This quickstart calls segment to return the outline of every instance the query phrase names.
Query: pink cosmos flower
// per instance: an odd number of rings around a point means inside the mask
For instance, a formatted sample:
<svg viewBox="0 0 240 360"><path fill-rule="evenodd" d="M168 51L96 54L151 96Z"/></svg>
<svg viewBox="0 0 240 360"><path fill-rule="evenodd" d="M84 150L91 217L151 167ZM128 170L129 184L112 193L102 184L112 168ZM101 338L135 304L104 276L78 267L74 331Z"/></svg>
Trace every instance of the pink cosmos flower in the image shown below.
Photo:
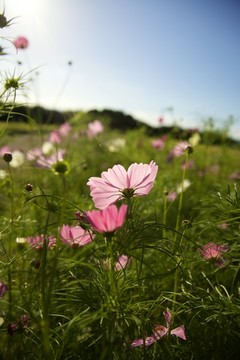
<svg viewBox="0 0 240 360"><path fill-rule="evenodd" d="M85 245L91 242L94 237L94 234L90 233L91 232L85 230L81 227L79 226L75 226L63 225L60 230L60 233L62 242L72 247L80 247Z"/></svg>
<svg viewBox="0 0 240 360"><path fill-rule="evenodd" d="M215 265L217 266L221 266L224 262L224 261L222 258L223 253L227 251L228 251L229 247L226 245L221 245L211 242L210 243L203 245L202 249L199 249L199 253L208 261L215 261Z"/></svg>
<svg viewBox="0 0 240 360"><path fill-rule="evenodd" d="M17 49L24 49L28 47L29 43L28 39L27 38L23 36L19 36L19 37L15 39L13 43Z"/></svg>
<svg viewBox="0 0 240 360"><path fill-rule="evenodd" d="M58 130L54 130L50 133L49 140L49 141L55 144L60 144L61 142L61 138L60 134Z"/></svg>
<svg viewBox="0 0 240 360"><path fill-rule="evenodd" d="M127 213L127 205L123 204L119 207L119 210L115 204L109 206L103 210L96 210L88 211L86 212L87 218L92 226L94 230L95 230L100 233L108 233L112 232L116 230L122 226L125 220Z"/></svg>
<svg viewBox="0 0 240 360"><path fill-rule="evenodd" d="M87 134L89 138L92 138L101 133L104 131L104 128L101 122L102 121L97 120L93 120L95 121L89 123L88 126L87 130Z"/></svg>
<svg viewBox="0 0 240 360"><path fill-rule="evenodd" d="M48 248L52 248L55 247L56 243L56 238L50 235L51 236L47 236L42 234L41 235L31 236L26 238L27 242L29 243L31 247L36 249L39 250L43 249L44 241L47 241L48 245Z"/></svg>
<svg viewBox="0 0 240 360"><path fill-rule="evenodd" d="M170 310L167 309L167 310L164 314L166 325L166 327L158 324L154 326L154 331L152 335L148 337L134 340L131 344L131 347L136 347L141 346L143 345L147 347L151 345L165 336L169 333L178 337L184 340L186 340L185 330L184 325L182 325L172 330L170 330L171 320L172 316Z"/></svg>
<svg viewBox="0 0 240 360"><path fill-rule="evenodd" d="M58 130L61 136L67 136L70 132L72 128L70 124L67 122L63 123L59 128L59 130Z"/></svg>
<svg viewBox="0 0 240 360"><path fill-rule="evenodd" d="M120 271L127 267L129 264L130 266L131 259L132 258L130 258L126 255L120 255L115 265L115 271Z"/></svg>
<svg viewBox="0 0 240 360"><path fill-rule="evenodd" d="M151 146L157 150L162 150L164 148L166 139L166 136L165 136L161 137L162 138L152 140L151 144L153 145Z"/></svg>
<svg viewBox="0 0 240 360"><path fill-rule="evenodd" d="M154 161L151 161L150 164L146 164L140 163L141 164L133 163L126 172L125 168L121 165L115 165L107 171L101 172L101 178L95 177L90 178L87 184L90 188L91 195L96 207L100 209L104 209L115 202L124 198L129 198L135 196L143 196L148 194L153 186L154 181L157 175L158 167Z"/></svg>
<svg viewBox="0 0 240 360"><path fill-rule="evenodd" d="M8 145L4 145L6 146L0 147L0 155L2 156L6 153L11 153L11 149Z"/></svg>
<svg viewBox="0 0 240 360"><path fill-rule="evenodd" d="M8 289L7 285L2 282L0 282L0 299L3 298L3 297L8 290Z"/></svg>
<svg viewBox="0 0 240 360"><path fill-rule="evenodd" d="M170 162L172 161L174 157L180 157L187 149L189 145L190 144L186 141L182 141L180 142L174 146L174 147L170 152L168 155L167 161Z"/></svg>
<svg viewBox="0 0 240 360"><path fill-rule="evenodd" d="M177 192L175 191L171 192L169 192L166 197L167 199L167 201L172 202L176 200L177 196Z"/></svg>

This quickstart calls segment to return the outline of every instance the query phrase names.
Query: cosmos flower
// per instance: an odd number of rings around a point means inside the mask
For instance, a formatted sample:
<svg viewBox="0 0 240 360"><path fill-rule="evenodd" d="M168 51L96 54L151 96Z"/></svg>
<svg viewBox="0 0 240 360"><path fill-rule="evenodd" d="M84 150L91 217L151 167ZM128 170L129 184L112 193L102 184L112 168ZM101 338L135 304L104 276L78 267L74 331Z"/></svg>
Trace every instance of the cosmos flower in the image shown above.
<svg viewBox="0 0 240 360"><path fill-rule="evenodd" d="M163 136L157 139L152 140L151 144L153 145L151 146L157 150L162 150L164 148L166 140L166 136Z"/></svg>
<svg viewBox="0 0 240 360"><path fill-rule="evenodd" d="M117 206L113 204L109 206L103 210L97 210L87 211L86 214L87 218L89 222L92 226L94 230L100 233L110 233L120 228L123 224L125 220L127 213L127 206L128 205L122 204L118 210Z"/></svg>
<svg viewBox="0 0 240 360"><path fill-rule="evenodd" d="M59 130L58 130L61 136L67 136L70 132L72 130L72 126L67 122L63 123L59 128Z"/></svg>
<svg viewBox="0 0 240 360"><path fill-rule="evenodd" d="M132 258L130 258L126 255L122 255L120 256L119 256L117 261L115 265L115 271L120 271L127 267L129 264L130 266L131 259Z"/></svg>
<svg viewBox="0 0 240 360"><path fill-rule="evenodd" d="M90 188L90 193L96 207L100 209L104 209L110 205L121 199L137 196L143 196L148 194L152 188L158 171L158 167L154 161L152 161L148 164L139 163L141 164L133 163L127 170L121 165L115 165L111 168L101 173L101 177L91 177L87 184Z"/></svg>
<svg viewBox="0 0 240 360"><path fill-rule="evenodd" d="M12 159L10 163L9 163L11 167L15 168L19 167L23 165L25 160L25 156L24 156L23 152L19 151L20 150L16 150L11 153L12 155Z"/></svg>
<svg viewBox="0 0 240 360"><path fill-rule="evenodd" d="M28 39L27 38L23 36L19 36L19 37L15 39L13 43L17 49L24 49L28 47L29 43Z"/></svg>
<svg viewBox="0 0 240 360"><path fill-rule="evenodd" d="M172 161L174 157L179 157L184 154L190 145L187 141L182 141L178 143L177 143L169 153L167 158L167 162L171 162Z"/></svg>
<svg viewBox="0 0 240 360"><path fill-rule="evenodd" d="M90 138L92 138L101 133L104 131L104 128L101 122L102 121L97 120L93 120L95 121L89 123L88 125L87 132L87 136Z"/></svg>
<svg viewBox="0 0 240 360"><path fill-rule="evenodd" d="M55 247L56 243L56 238L50 235L51 236L47 236L42 234L41 235L31 236L26 238L27 241L32 248L39 250L43 249L44 243L44 241L47 241L48 248L52 248Z"/></svg>
<svg viewBox="0 0 240 360"><path fill-rule="evenodd" d="M63 225L60 230L60 234L62 242L70 246L71 247L80 247L92 242L94 235L88 231L84 230L83 228L79 226L75 226Z"/></svg>
<svg viewBox="0 0 240 360"><path fill-rule="evenodd" d="M200 250L199 248L199 253L203 256L205 260L214 262L215 266L221 266L224 262L223 258L222 260L222 254L223 256L224 252L228 251L229 247L226 245L221 245L211 242L210 243L203 245L203 246Z"/></svg>
<svg viewBox="0 0 240 360"><path fill-rule="evenodd" d="M171 320L172 316L170 310L167 310L164 314L166 325L166 327L162 325L158 324L154 326L154 330L152 335L148 337L144 338L140 338L135 340L131 343L131 347L134 347L143 346L147 347L151 345L165 336L169 333L178 337L184 340L186 340L185 330L184 325L182 325L178 327L171 330L170 331Z"/></svg>

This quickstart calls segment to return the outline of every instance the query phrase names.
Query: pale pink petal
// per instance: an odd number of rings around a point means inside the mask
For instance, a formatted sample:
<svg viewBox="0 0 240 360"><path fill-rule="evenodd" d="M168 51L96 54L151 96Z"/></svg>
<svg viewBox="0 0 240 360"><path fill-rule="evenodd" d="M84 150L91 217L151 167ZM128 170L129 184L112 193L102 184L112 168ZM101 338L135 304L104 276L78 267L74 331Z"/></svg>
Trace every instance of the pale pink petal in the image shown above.
<svg viewBox="0 0 240 360"><path fill-rule="evenodd" d="M176 328L172 330L171 329L171 333L170 331L171 335L176 335L178 337L184 339L182 340L186 340L185 329L183 325L181 326Z"/></svg>
<svg viewBox="0 0 240 360"><path fill-rule="evenodd" d="M169 329L167 329L169 328L162 325L156 325L154 328L154 334L153 334L157 340L161 339L162 337L166 335Z"/></svg>
<svg viewBox="0 0 240 360"><path fill-rule="evenodd" d="M149 336L144 339L142 338L134 340L131 344L131 347L145 346L147 347L151 345L156 342L156 340L154 336Z"/></svg>
<svg viewBox="0 0 240 360"><path fill-rule="evenodd" d="M103 180L112 186L119 188L117 189L122 189L122 190L128 187L127 178L127 173L125 169L122 165L114 165L112 169L110 169L107 171L102 173L101 176Z"/></svg>
<svg viewBox="0 0 240 360"><path fill-rule="evenodd" d="M164 314L165 320L168 328L169 328L171 321L171 317L172 317L171 313L169 309L168 308L166 312L164 312Z"/></svg>

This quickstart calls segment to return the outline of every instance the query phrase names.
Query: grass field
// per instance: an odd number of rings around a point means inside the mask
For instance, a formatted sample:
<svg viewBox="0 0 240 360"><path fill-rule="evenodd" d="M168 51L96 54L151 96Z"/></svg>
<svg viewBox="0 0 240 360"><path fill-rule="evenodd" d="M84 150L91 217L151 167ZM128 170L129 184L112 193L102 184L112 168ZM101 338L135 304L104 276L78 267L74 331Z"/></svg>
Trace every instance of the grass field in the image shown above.
<svg viewBox="0 0 240 360"><path fill-rule="evenodd" d="M239 353L240 318L239 283L240 279L239 208L239 146L203 144L194 134L187 140L175 139L171 133L161 139L158 148L151 142L157 139L148 136L144 127L123 132L110 129L107 123L82 122L75 119L62 126L42 126L32 122L25 124L1 123L0 214L1 218L0 247L0 333L0 358L5 359L188 359L236 359ZM110 210L109 191L118 187L118 198L112 198L118 209ZM117 173L117 177L110 171L104 173L108 181L100 186L96 179L113 166ZM92 212L99 204L99 191L106 208ZM123 173L117 165L121 165L129 172ZM91 177L94 186L87 183ZM155 166L159 169L154 176ZM114 210L119 211L118 219Z"/></svg>

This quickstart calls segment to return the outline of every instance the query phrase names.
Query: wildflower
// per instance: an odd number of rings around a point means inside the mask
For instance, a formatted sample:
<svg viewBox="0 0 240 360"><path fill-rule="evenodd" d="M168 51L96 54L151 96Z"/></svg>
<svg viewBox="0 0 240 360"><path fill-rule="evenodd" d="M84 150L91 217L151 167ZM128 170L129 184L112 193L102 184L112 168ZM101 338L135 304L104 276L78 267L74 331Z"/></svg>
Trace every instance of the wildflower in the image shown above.
<svg viewBox="0 0 240 360"><path fill-rule="evenodd" d="M182 170L187 169L191 169L195 167L195 164L193 160L188 160L190 161L184 161L181 166L181 168Z"/></svg>
<svg viewBox="0 0 240 360"><path fill-rule="evenodd" d="M64 123L60 126L59 130L58 130L61 136L67 136L71 130L72 128L70 124L66 122Z"/></svg>
<svg viewBox="0 0 240 360"><path fill-rule="evenodd" d="M63 225L60 230L60 233L62 242L72 247L80 247L85 245L91 242L94 236L91 232L85 230L81 227L79 226L75 226Z"/></svg>
<svg viewBox="0 0 240 360"><path fill-rule="evenodd" d="M107 171L101 172L101 178L95 177L90 178L87 184L90 188L91 194L96 207L100 209L104 209L119 200L136 196L143 196L148 194L153 186L154 181L157 175L158 167L154 161L151 161L150 164L136 163L131 164L127 171L125 169L122 165L115 165Z"/></svg>
<svg viewBox="0 0 240 360"><path fill-rule="evenodd" d="M167 201L171 202L175 201L175 200L177 197L177 192L175 191L171 192L169 192L166 196Z"/></svg>
<svg viewBox="0 0 240 360"><path fill-rule="evenodd" d="M171 162L174 157L179 157L185 153L188 149L190 145L187 141L182 141L180 142L174 146L174 147L170 152L168 155L167 160L167 162Z"/></svg>
<svg viewBox="0 0 240 360"><path fill-rule="evenodd" d="M23 152L19 151L20 150L16 150L12 152L12 159L10 163L10 166L14 168L16 168L22 166L25 160L25 156L24 156Z"/></svg>
<svg viewBox="0 0 240 360"><path fill-rule="evenodd" d="M184 340L186 340L185 330L184 325L182 325L178 327L171 330L170 331L171 319L172 316L170 310L167 310L164 314L166 325L166 327L162 325L158 324L154 326L153 334L151 336L134 340L131 344L131 347L136 347L141 346L143 345L147 347L151 345L165 336L169 333L178 337Z"/></svg>
<svg viewBox="0 0 240 360"><path fill-rule="evenodd" d="M222 258L223 253L227 251L228 251L229 247L226 245L221 245L211 242L210 243L203 245L202 249L199 249L199 253L208 261L213 261L215 265L216 266L220 266L222 265L224 261Z"/></svg>
<svg viewBox="0 0 240 360"><path fill-rule="evenodd" d="M44 155L48 155L53 153L54 151L55 153L56 148L54 144L52 143L54 142L47 141L43 143L42 148L41 150Z"/></svg>
<svg viewBox="0 0 240 360"><path fill-rule="evenodd" d="M51 132L50 135L49 139L50 141L51 142L55 144L59 144L61 143L61 139L59 131L55 130Z"/></svg>
<svg viewBox="0 0 240 360"><path fill-rule="evenodd" d="M183 183L179 185L177 189L176 190L177 194L179 194L187 189L191 184L190 180L186 179L184 179Z"/></svg>
<svg viewBox="0 0 240 360"><path fill-rule="evenodd" d="M6 153L11 153L11 150L9 146L8 145L4 145L6 146L0 147L0 155L2 156Z"/></svg>
<svg viewBox="0 0 240 360"><path fill-rule="evenodd" d="M8 289L7 285L2 282L0 282L0 299L3 298L3 297L8 290Z"/></svg>
<svg viewBox="0 0 240 360"><path fill-rule="evenodd" d="M8 175L8 173L4 170L0 170L0 180L4 180Z"/></svg>
<svg viewBox="0 0 240 360"><path fill-rule="evenodd" d="M19 36L19 37L15 39L13 43L14 43L15 47L18 49L24 49L28 47L29 43L28 39L27 38L23 36Z"/></svg>
<svg viewBox="0 0 240 360"><path fill-rule="evenodd" d="M119 207L119 210L115 204L109 206L103 210L97 210L87 211L86 214L88 219L94 230L95 230L100 233L110 233L116 230L122 226L125 220L127 213L127 205L123 204Z"/></svg>
<svg viewBox="0 0 240 360"><path fill-rule="evenodd" d="M3 159L4 161L8 163L10 163L11 162L13 157L11 153L7 152L5 154L4 152Z"/></svg>
<svg viewBox="0 0 240 360"><path fill-rule="evenodd" d="M7 331L8 335L13 336L19 329L18 324L14 322L9 322L11 323L8 323L7 327Z"/></svg>
<svg viewBox="0 0 240 360"><path fill-rule="evenodd" d="M166 136L163 136L158 139L152 140L151 144L153 145L151 146L157 150L162 150L164 148L166 139Z"/></svg>
<svg viewBox="0 0 240 360"><path fill-rule="evenodd" d="M164 121L164 117L162 116L160 116L158 120L158 122L161 126L162 125Z"/></svg>
<svg viewBox="0 0 240 360"><path fill-rule="evenodd" d="M116 138L114 139L109 142L108 143L108 150L111 152L118 152L123 148L124 148L126 144L126 140L123 138Z"/></svg>
<svg viewBox="0 0 240 360"><path fill-rule="evenodd" d="M41 234L42 235L31 236L26 238L27 242L29 243L31 247L36 249L39 250L43 249L44 243L46 242L49 249L55 247L56 243L56 238L52 236L48 236Z"/></svg>
<svg viewBox="0 0 240 360"><path fill-rule="evenodd" d="M96 120L92 122L91 121L88 125L87 132L88 137L90 138L94 137L99 134L103 132L104 130L104 128L101 122L102 121Z"/></svg>
<svg viewBox="0 0 240 360"><path fill-rule="evenodd" d="M201 139L199 132L194 132L190 138L188 140L189 144L193 147L194 147L200 143Z"/></svg>
<svg viewBox="0 0 240 360"><path fill-rule="evenodd" d="M117 261L115 265L115 271L119 271L125 268L130 264L131 260L131 258L130 258L126 255L123 255L119 256Z"/></svg>

